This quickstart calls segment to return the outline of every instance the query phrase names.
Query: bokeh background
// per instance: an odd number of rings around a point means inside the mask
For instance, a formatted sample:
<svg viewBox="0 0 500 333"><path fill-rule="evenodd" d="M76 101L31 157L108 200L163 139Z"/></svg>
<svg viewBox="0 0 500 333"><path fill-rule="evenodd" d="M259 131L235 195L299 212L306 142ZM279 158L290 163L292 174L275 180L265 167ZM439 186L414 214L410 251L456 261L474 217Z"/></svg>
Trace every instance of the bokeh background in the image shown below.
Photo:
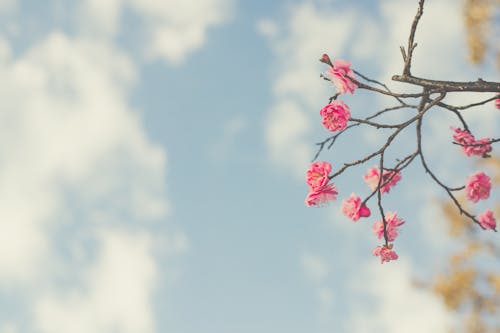
<svg viewBox="0 0 500 333"><path fill-rule="evenodd" d="M276 1L208 0L0 0L0 332L122 333L378 332L443 332L461 321L432 290L417 287L415 281L429 281L444 268L455 243L450 237L438 201L445 196L416 165L407 169L400 184L385 199L387 209L397 211L406 221L396 245L400 260L382 265L370 252L379 243L370 229L377 216L354 224L339 213L340 200L320 209L306 208L304 173L316 150L315 144L329 135L321 125L318 112L333 93L332 85L318 77L326 68L316 60L326 51L333 58L348 59L358 71L387 83L403 68L399 46L405 45L417 1L384 1L296 0ZM499 80L494 58L486 58L479 66L468 63L462 2L453 0L428 1L417 33L413 72L416 76L455 80ZM440 177L455 185L479 167L451 144L450 126L459 125L454 118L436 109L424 125L426 155ZM319 159L330 161L335 168L378 147L388 132L362 129L340 138L334 150L324 152ZM465 113L477 137L498 137L498 114L491 103ZM344 99L359 118L394 104L393 100L360 90ZM336 182L342 200L354 192L364 196L369 192L361 177L375 162L345 172ZM391 150L392 158L412 151L415 143L411 130ZM468 94L450 98L449 102L466 104L486 97ZM491 232L479 236L498 244L498 236ZM481 211L495 202L495 196L478 206ZM499 268L498 260L485 262L489 269ZM405 86L390 83L393 89L408 90ZM386 119L403 119L404 111Z"/></svg>

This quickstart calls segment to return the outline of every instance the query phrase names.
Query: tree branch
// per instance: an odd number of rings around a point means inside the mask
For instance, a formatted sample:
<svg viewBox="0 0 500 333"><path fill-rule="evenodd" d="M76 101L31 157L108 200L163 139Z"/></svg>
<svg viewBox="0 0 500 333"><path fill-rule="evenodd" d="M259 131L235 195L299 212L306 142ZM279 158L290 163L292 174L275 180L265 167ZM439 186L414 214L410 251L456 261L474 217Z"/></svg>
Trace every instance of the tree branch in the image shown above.
<svg viewBox="0 0 500 333"><path fill-rule="evenodd" d="M477 81L465 82L443 81L433 80L420 78L409 75L393 75L392 80L405 83L416 85L427 88L431 90L449 92L465 92L463 91L472 92L500 92L500 82L490 82L479 79Z"/></svg>
<svg viewBox="0 0 500 333"><path fill-rule="evenodd" d="M414 41L414 37L416 32L417 25L423 13L424 0L420 0L418 9L415 17L412 24L408 41L407 52L406 55L403 47L401 47L404 63L403 75L407 76L411 76L411 64L413 52L417 45Z"/></svg>

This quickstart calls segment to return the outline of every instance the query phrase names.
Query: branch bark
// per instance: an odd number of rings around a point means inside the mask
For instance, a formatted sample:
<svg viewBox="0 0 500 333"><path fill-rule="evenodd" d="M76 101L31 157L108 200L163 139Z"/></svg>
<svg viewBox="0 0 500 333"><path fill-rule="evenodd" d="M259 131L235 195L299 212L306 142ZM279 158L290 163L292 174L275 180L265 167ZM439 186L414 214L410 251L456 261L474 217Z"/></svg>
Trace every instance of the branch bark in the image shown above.
<svg viewBox="0 0 500 333"><path fill-rule="evenodd" d="M467 82L445 81L433 80L415 77L410 75L393 75L392 80L396 81L420 86L426 88L430 90L437 90L445 92L462 92L466 91L471 92L487 92L500 93L500 82L491 82L480 79L476 81Z"/></svg>

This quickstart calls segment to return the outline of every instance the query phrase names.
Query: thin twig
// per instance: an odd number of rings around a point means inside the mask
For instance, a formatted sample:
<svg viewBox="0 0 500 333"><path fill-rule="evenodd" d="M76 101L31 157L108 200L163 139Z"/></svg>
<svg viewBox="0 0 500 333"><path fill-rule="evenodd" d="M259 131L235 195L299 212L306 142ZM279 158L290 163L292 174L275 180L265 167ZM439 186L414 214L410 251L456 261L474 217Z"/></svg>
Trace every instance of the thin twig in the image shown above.
<svg viewBox="0 0 500 333"><path fill-rule="evenodd" d="M380 174L379 180L377 186L377 202L380 214L381 214L383 225L383 233L386 247L387 246L388 246L387 223L384 211L382 204L382 196L381 185L383 177L382 176L383 170L384 156L384 152L382 152L380 158L379 166Z"/></svg>
<svg viewBox="0 0 500 333"><path fill-rule="evenodd" d="M438 185L444 189L454 203L458 209L460 213L466 216L479 226L484 229L484 228L475 217L475 216L471 214L463 208L457 199L452 192L454 189L447 186L439 180L436 176L428 166L426 162L422 148L422 138L421 133L422 117L417 122L417 137L418 153L420 157L421 163L424 169L429 175Z"/></svg>
<svg viewBox="0 0 500 333"><path fill-rule="evenodd" d="M407 55L405 56L403 47L401 48L403 53L404 63L403 76L407 76L411 75L411 64L413 52L417 45L414 41L414 39L418 23L423 13L424 0L420 0L418 9L412 24L408 41L407 51Z"/></svg>
<svg viewBox="0 0 500 333"><path fill-rule="evenodd" d="M459 119L464 129L469 132L469 129L467 124L465 120L459 111L455 108L443 103L438 103L437 106L439 106L448 110L455 114Z"/></svg>
<svg viewBox="0 0 500 333"><path fill-rule="evenodd" d="M472 143L468 144L464 143L460 143L453 141L453 145L454 144L465 147L483 146L486 145L493 143L500 142L500 138L496 138L498 139L493 139L486 141L482 143Z"/></svg>
<svg viewBox="0 0 500 333"><path fill-rule="evenodd" d="M444 103L440 103L439 106L441 106L445 107L449 109L457 110L464 110L473 107L483 105L496 99L500 97L496 96L489 98L480 102L474 103L468 105L462 106L458 106L460 107L449 105Z"/></svg>
<svg viewBox="0 0 500 333"><path fill-rule="evenodd" d="M392 125L388 124L382 124L374 122L364 119L352 118L351 116L350 121L357 123L365 124L371 126L378 128L376 129L385 128L397 128L402 124L396 124Z"/></svg>

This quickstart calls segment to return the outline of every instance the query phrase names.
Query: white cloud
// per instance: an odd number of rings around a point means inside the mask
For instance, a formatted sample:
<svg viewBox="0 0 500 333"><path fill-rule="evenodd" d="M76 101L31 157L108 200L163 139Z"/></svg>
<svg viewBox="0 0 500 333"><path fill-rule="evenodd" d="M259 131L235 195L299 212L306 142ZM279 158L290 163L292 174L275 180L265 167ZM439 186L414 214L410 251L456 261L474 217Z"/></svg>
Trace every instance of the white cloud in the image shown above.
<svg viewBox="0 0 500 333"><path fill-rule="evenodd" d="M131 0L131 5L147 19L148 29L150 32L148 43L148 56L152 58L162 58L175 64L181 63L186 54L189 54L203 45L206 39L206 31L209 27L217 25L227 21L231 14L232 10L232 2L228 0L178 1L174 0L162 1L153 1Z"/></svg>
<svg viewBox="0 0 500 333"><path fill-rule="evenodd" d="M349 44L349 33L358 17L354 10L335 17L333 8L325 9L318 6L311 1L306 1L301 4L291 8L287 24L281 25L268 20L261 20L256 27L269 41L275 55L275 62L278 69L273 85L275 98L266 123L266 139L271 159L279 168L286 168L299 178L303 177L304 170L313 156L313 145L309 139L311 132L311 112L317 113L319 109L326 102L328 95L333 90L328 90L328 84L319 79L319 74L323 68L318 60L322 54L334 48L336 56L341 57L345 49ZM280 34L275 33L280 30Z"/></svg>
<svg viewBox="0 0 500 333"><path fill-rule="evenodd" d="M16 325L13 323L5 323L0 326L0 332L5 333L18 333L19 331L17 325Z"/></svg>
<svg viewBox="0 0 500 333"><path fill-rule="evenodd" d="M258 32L268 39L272 39L277 37L279 32L279 29L275 22L269 19L262 19L257 22L257 26L256 27Z"/></svg>
<svg viewBox="0 0 500 333"><path fill-rule="evenodd" d="M365 267L365 271L353 277L350 287L354 292L362 294L364 299L367 294L373 298L368 302L360 303L352 309L352 315L349 321L352 332L359 333L381 331L389 333L405 331L409 333L428 332L445 332L449 329L452 322L452 318L438 298L429 292L418 289L411 283L412 273L407 262L403 260L386 264L372 263Z"/></svg>
<svg viewBox="0 0 500 333"><path fill-rule="evenodd" d="M0 12L3 12L8 13L15 9L18 5L18 1L16 0L0 0Z"/></svg>
<svg viewBox="0 0 500 333"><path fill-rule="evenodd" d="M312 157L312 149L305 139L306 134L310 131L310 120L305 112L301 110L297 103L283 100L275 105L269 114L267 122L266 139L271 157L272 161L282 167L291 169L299 180L302 178L307 165Z"/></svg>
<svg viewBox="0 0 500 333"><path fill-rule="evenodd" d="M127 333L154 332L154 326L151 296L158 273L158 268L152 253L153 241L150 234L145 232L114 230L101 230L98 232L99 246L97 260L93 265L79 274L83 276L82 287L62 292L58 289L54 290L49 294L43 295L37 302L35 306L35 327L41 332L60 333L71 332L80 333L92 332L101 333L117 331Z"/></svg>
<svg viewBox="0 0 500 333"><path fill-rule="evenodd" d="M307 1L302 4L292 8L288 21L285 27L278 26L284 33L277 38L269 40L275 54L278 67L278 74L273 86L277 100L292 96L302 103L306 111L325 100L329 91L326 84L319 79L319 74L323 67L318 60L322 54L333 49L335 57L342 57L343 51L349 44L349 32L352 28L356 19L356 13L352 10L332 20L333 9L326 10ZM333 44L327 41L334 41Z"/></svg>
<svg viewBox="0 0 500 333"><path fill-rule="evenodd" d="M129 58L109 44L89 39L72 39L61 33L52 33L18 58L11 58L7 42L1 55L0 72L4 79L0 83L0 184L0 289L18 290L16 302L25 303L28 312L38 298L35 310L38 328L47 332L112 332L154 332L154 320L151 297L157 275L162 273L155 259L155 252L164 250L156 246L158 230L150 230L151 222L164 220L169 211L165 185L166 155L162 148L147 139L139 114L127 105L127 96L136 79L136 69ZM181 233L167 237L169 255L177 255L188 249L189 243L185 235ZM79 269L94 253L85 241L96 242L101 245L93 265L83 271ZM60 279L64 280L69 291L58 293ZM79 270L80 281L74 274Z"/></svg>
<svg viewBox="0 0 500 333"><path fill-rule="evenodd" d="M461 10L462 3L450 0L427 2L424 8L424 14L421 19L415 37L415 41L418 45L414 52L412 64L412 73L417 76L431 78L438 78L454 76L458 80L468 78L461 73L459 66L467 56L465 52L457 54L457 50L463 49L464 40L463 25ZM403 61L398 48L403 45L406 49L411 23L417 11L417 3L392 0L381 3L381 11L384 16L390 36L387 38L384 56L387 73L402 73ZM440 20L445 12L447 18L446 23Z"/></svg>
<svg viewBox="0 0 500 333"><path fill-rule="evenodd" d="M82 2L82 6L80 15L81 25L84 32L92 34L94 37L98 37L102 36L107 37L116 35L120 29L121 13L124 0L109 0L105 1L97 0L87 0Z"/></svg>
<svg viewBox="0 0 500 333"><path fill-rule="evenodd" d="M193 0L187 1L165 0L115 0L107 1L87 0L82 5L81 10L84 14L81 23L83 31L94 36L108 38L116 36L120 31L122 24L122 13L126 8L131 10L140 17L143 25L144 45L140 45L145 51L143 55L149 59L162 59L174 65L182 64L186 57L204 45L206 41L207 30L215 26L225 23L231 18L234 8L233 0Z"/></svg>

